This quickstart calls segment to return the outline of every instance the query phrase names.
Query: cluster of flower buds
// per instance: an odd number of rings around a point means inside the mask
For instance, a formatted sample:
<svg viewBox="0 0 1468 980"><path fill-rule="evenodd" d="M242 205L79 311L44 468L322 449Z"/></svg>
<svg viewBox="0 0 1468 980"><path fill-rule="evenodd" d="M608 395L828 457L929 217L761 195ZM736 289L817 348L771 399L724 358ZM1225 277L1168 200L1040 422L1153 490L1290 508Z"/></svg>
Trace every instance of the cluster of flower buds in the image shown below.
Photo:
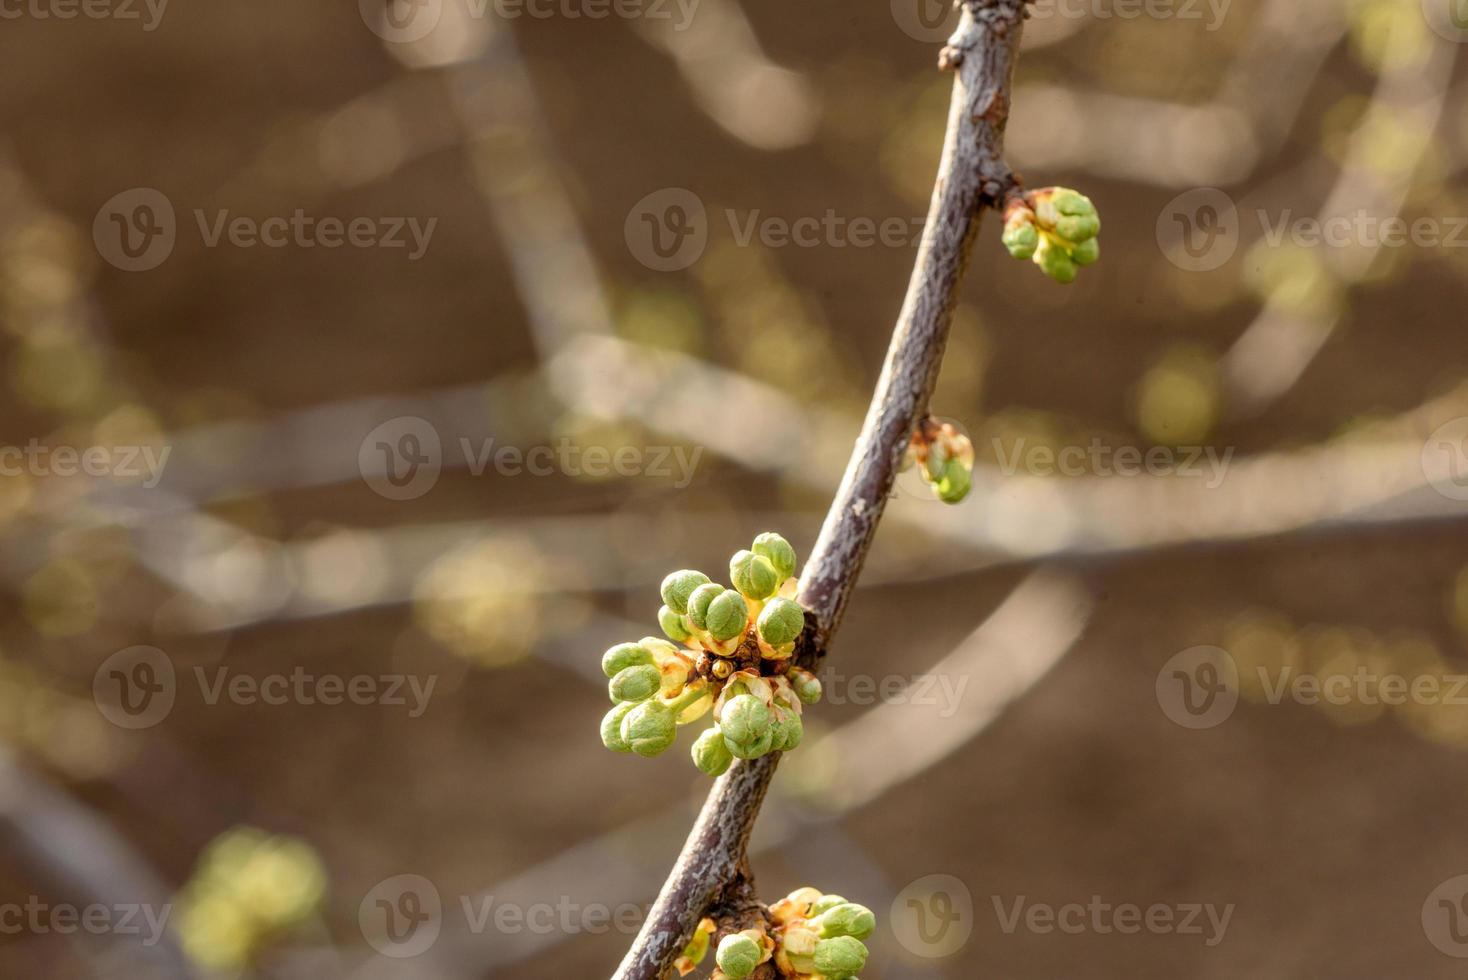
<svg viewBox="0 0 1468 980"><path fill-rule="evenodd" d="M1060 187L1048 187L1013 196L1006 207L1003 243L1012 256L1019 259L1032 259L1040 269L1057 282L1070 284L1076 277L1078 268L1096 262L1100 256L1099 240L1100 220L1095 206L1087 197L1072 189Z"/></svg>
<svg viewBox="0 0 1468 980"><path fill-rule="evenodd" d="M716 724L697 739L691 753L698 769L713 776L725 772L734 758L753 759L770 752L794 749L802 739L801 706L819 701L822 687L813 674L791 665L796 643L805 626L805 610L794 600L796 555L790 544L780 535L768 531L755 538L751 549L738 551L730 561L731 589L715 583L699 570L674 571L662 582L659 622L666 635L683 647L655 637L615 646L601 660L615 707L602 720L602 740L610 750L655 756L674 744L677 726L693 722L712 709Z"/></svg>
<svg viewBox="0 0 1468 980"><path fill-rule="evenodd" d="M938 499L946 503L955 504L964 499L971 489L974 463L974 448L969 437L952 425L929 416L919 423L911 439L902 466L904 470L915 464L919 466L919 471Z"/></svg>
<svg viewBox="0 0 1468 980"><path fill-rule="evenodd" d="M779 975L792 980L853 980L864 967L869 954L864 942L875 929L875 915L865 907L808 887L799 889L768 908L769 929L754 928L727 935L718 943L715 955L717 969L710 980L744 980L763 964L772 962ZM712 919L703 920L676 965L681 976L693 971L708 953L716 926Z"/></svg>

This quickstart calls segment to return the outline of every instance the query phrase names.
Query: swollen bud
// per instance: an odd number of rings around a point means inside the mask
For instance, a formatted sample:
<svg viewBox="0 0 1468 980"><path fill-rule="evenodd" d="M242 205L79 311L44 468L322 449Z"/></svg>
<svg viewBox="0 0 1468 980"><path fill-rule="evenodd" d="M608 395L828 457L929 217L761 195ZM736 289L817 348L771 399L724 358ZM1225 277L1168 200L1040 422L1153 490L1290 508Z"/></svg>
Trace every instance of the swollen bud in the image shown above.
<svg viewBox="0 0 1468 980"><path fill-rule="evenodd" d="M1086 266L1094 263L1100 259L1099 238L1090 238L1076 245L1071 251L1071 258L1077 266Z"/></svg>
<svg viewBox="0 0 1468 980"><path fill-rule="evenodd" d="M1043 272L1057 282L1064 284L1073 283L1077 274L1077 266L1066 249L1050 237L1046 237L1041 243L1032 260Z"/></svg>
<svg viewBox="0 0 1468 980"><path fill-rule="evenodd" d="M687 613L687 602L692 592L700 586L710 581L706 575L695 570L680 570L669 574L663 581L661 587L661 595L665 604L680 615Z"/></svg>
<svg viewBox="0 0 1468 980"><path fill-rule="evenodd" d="M687 616L694 626L700 629L707 629L706 617L708 608L712 601L727 590L722 586L715 583L708 583L698 587L690 596L687 605Z"/></svg>
<svg viewBox="0 0 1468 980"><path fill-rule="evenodd" d="M742 634L748 625L749 609L742 595L738 591L726 590L708 604L705 618L707 631L717 640L726 641Z"/></svg>
<svg viewBox="0 0 1468 980"><path fill-rule="evenodd" d="M758 758L770 751L773 738L770 713L764 702L752 695L745 694L734 697L724 705L720 718L720 727L727 747L734 756L746 759Z"/></svg>
<svg viewBox="0 0 1468 980"><path fill-rule="evenodd" d="M613 702L634 702L643 701L659 691L662 681L662 674L656 666L639 665L626 668L617 674L609 683L609 694Z"/></svg>
<svg viewBox="0 0 1468 980"><path fill-rule="evenodd" d="M621 729L622 740L637 754L646 757L656 756L671 746L676 739L676 720L672 710L659 701L651 700L639 704L623 718Z"/></svg>
<svg viewBox="0 0 1468 980"><path fill-rule="evenodd" d="M604 673L608 678L612 678L628 667L640 665L652 665L656 662L650 651L635 643L621 643L607 650L603 656L601 665Z"/></svg>
<svg viewBox="0 0 1468 980"><path fill-rule="evenodd" d="M1074 190L1062 187L1054 187L1037 191L1032 195L1035 214L1041 227L1056 234L1071 244L1076 244L1095 237L1100 231L1099 214L1090 199Z"/></svg>
<svg viewBox="0 0 1468 980"><path fill-rule="evenodd" d="M782 580L794 575L797 559L795 551L788 541L775 532L765 532L755 537L752 548L753 552L769 560Z"/></svg>
<svg viewBox="0 0 1468 980"><path fill-rule="evenodd" d="M840 895L832 894L824 894L811 905L809 911L810 917L817 917L829 910L841 905L847 904L847 900Z"/></svg>
<svg viewBox="0 0 1468 980"><path fill-rule="evenodd" d="M772 720L771 729L772 737L770 750L785 752L797 748L803 739L803 725L800 715L791 708L778 708Z"/></svg>
<svg viewBox="0 0 1468 980"><path fill-rule="evenodd" d="M716 961L720 970L731 980L742 980L752 974L762 961L764 952L760 943L746 933L727 935L720 943L716 952Z"/></svg>
<svg viewBox="0 0 1468 980"><path fill-rule="evenodd" d="M631 753L632 749L621 736L621 724L626 715L638 705L634 702L626 702L613 707L604 717L601 724L601 737L604 744L610 750L620 753Z"/></svg>
<svg viewBox="0 0 1468 980"><path fill-rule="evenodd" d="M809 671L799 668L792 668L786 676L800 701L808 706L818 703L822 696L822 686L818 677Z"/></svg>
<svg viewBox="0 0 1468 980"><path fill-rule="evenodd" d="M971 468L958 459L950 459L945 465L942 475L932 486L941 501L951 504L956 504L965 498L971 489L972 481Z"/></svg>
<svg viewBox="0 0 1468 980"><path fill-rule="evenodd" d="M805 611L799 604L791 600L782 598L773 598L766 604L757 621L757 629L761 638L769 645L777 648L794 642L803 630L805 625Z"/></svg>
<svg viewBox="0 0 1468 980"><path fill-rule="evenodd" d="M1034 214L1027 208L1015 208L1009 212L1002 237L1002 243L1012 257L1019 259L1028 259L1032 257L1039 243L1040 238L1038 230L1034 224Z"/></svg>
<svg viewBox="0 0 1468 980"><path fill-rule="evenodd" d="M746 550L741 550L734 555L730 563L730 574L733 585L742 594L752 599L759 600L767 598L775 593L782 579L772 562L768 558Z"/></svg>
<svg viewBox="0 0 1468 980"><path fill-rule="evenodd" d="M696 767L702 772L712 777L722 775L732 764L733 757L725 743L720 726L716 724L703 732L694 742L692 748L692 757Z"/></svg>
<svg viewBox="0 0 1468 980"><path fill-rule="evenodd" d="M870 910L858 904L843 902L823 911L811 924L823 939L845 936L861 940L868 938L875 930L875 916Z"/></svg>
<svg viewBox="0 0 1468 980"><path fill-rule="evenodd" d="M816 945L814 956L814 964L817 972L830 980L847 980L856 976L865 965L868 955L868 950L862 942L848 935L836 938L823 940Z"/></svg>
<svg viewBox="0 0 1468 980"><path fill-rule="evenodd" d="M682 616L665 605L659 608L658 617L660 626L668 637L678 642L682 642L690 638L691 634Z"/></svg>

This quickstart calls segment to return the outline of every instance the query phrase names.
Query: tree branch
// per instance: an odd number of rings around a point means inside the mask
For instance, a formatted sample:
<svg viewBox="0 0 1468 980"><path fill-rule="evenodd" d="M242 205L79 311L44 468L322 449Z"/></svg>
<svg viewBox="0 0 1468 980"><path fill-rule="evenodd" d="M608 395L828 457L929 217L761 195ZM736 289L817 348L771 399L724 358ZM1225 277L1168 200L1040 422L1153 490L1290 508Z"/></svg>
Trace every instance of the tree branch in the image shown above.
<svg viewBox="0 0 1468 980"><path fill-rule="evenodd" d="M810 613L797 658L805 667L818 667L840 622L874 535L915 424L925 413L937 379L955 306L984 206L998 208L1017 183L1002 158L1002 144L1012 80L1027 0L961 0L961 23L940 56L940 66L956 72L946 136L922 244L871 405L847 469L801 579L799 599ZM746 846L780 754L774 753L755 760L737 762L714 786L639 935L615 974L614 980L662 980L699 921L711 907L749 886Z"/></svg>

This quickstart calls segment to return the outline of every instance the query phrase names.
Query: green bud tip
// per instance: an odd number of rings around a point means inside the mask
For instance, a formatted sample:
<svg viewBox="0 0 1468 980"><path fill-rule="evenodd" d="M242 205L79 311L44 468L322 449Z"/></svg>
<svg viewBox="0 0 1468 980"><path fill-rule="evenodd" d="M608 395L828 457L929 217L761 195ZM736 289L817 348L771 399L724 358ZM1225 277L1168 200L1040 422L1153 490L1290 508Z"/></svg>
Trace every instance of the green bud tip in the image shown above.
<svg viewBox="0 0 1468 980"><path fill-rule="evenodd" d="M864 966L868 956L868 950L862 942L850 936L842 936L835 938L822 940L816 947L814 957L816 971L830 980L849 980L857 975Z"/></svg>
<svg viewBox="0 0 1468 980"><path fill-rule="evenodd" d="M1100 232L1100 218L1094 204L1089 198L1072 189L1054 186L1033 193L1035 214L1041 227L1058 235L1071 244L1077 244L1094 237Z"/></svg>
<svg viewBox="0 0 1468 980"><path fill-rule="evenodd" d="M765 532L755 537L752 548L753 552L769 560L782 580L793 575L797 564L796 552L787 540L775 532Z"/></svg>
<svg viewBox="0 0 1468 980"><path fill-rule="evenodd" d="M792 670L786 675L798 698L806 705L812 705L818 703L823 695L821 681L812 672L797 668Z"/></svg>
<svg viewBox="0 0 1468 980"><path fill-rule="evenodd" d="M702 733L694 742L692 748L692 756L695 766L702 772L712 777L722 775L732 764L733 756L726 745L720 726L714 725Z"/></svg>
<svg viewBox="0 0 1468 980"><path fill-rule="evenodd" d="M658 615L659 623L665 634L674 641L681 642L688 639L691 635L683 616L675 612L669 606L663 605L659 610Z"/></svg>
<svg viewBox="0 0 1468 980"><path fill-rule="evenodd" d="M1077 244L1071 250L1071 257L1076 266L1085 266L1093 264L1100 259L1100 250L1099 239L1093 237Z"/></svg>
<svg viewBox="0 0 1468 980"><path fill-rule="evenodd" d="M777 713L772 722L771 728L772 736L771 751L791 751L798 747L803 739L803 725L800 715L791 708L784 708Z"/></svg>
<svg viewBox="0 0 1468 980"><path fill-rule="evenodd" d="M760 964L764 955L764 951L760 943L745 933L727 935L721 941L716 952L716 961L720 970L731 980L741 980L751 975Z"/></svg>
<svg viewBox="0 0 1468 980"><path fill-rule="evenodd" d="M948 504L957 504L968 495L972 485L971 469L955 458L946 465L942 476L934 485L934 489L939 499Z"/></svg>
<svg viewBox="0 0 1468 980"><path fill-rule="evenodd" d="M720 725L726 746L735 757L748 759L762 756L770 751L773 743L772 719L769 710L763 701L753 695L745 694L734 697L725 704L721 712Z"/></svg>
<svg viewBox="0 0 1468 980"><path fill-rule="evenodd" d="M614 702L639 702L651 697L660 690L662 679L661 671L655 666L645 665L636 665L624 669L609 681L609 695Z"/></svg>
<svg viewBox="0 0 1468 980"><path fill-rule="evenodd" d="M741 550L734 555L730 563L730 574L732 583L740 593L752 599L761 600L773 595L780 584L781 578L774 565L768 558L746 550Z"/></svg>
<svg viewBox="0 0 1468 980"><path fill-rule="evenodd" d="M868 938L875 930L875 916L868 908L855 903L843 903L822 911L812 924L822 938L827 939L845 936L861 940Z"/></svg>
<svg viewBox="0 0 1468 980"><path fill-rule="evenodd" d="M1046 237L1036 252L1033 260L1044 273L1059 283L1068 284L1075 280L1077 273L1077 267L1067 251L1052 238Z"/></svg>
<svg viewBox="0 0 1468 980"><path fill-rule="evenodd" d="M612 708L604 717L601 723L601 738L606 748L619 753L629 753L633 750L621 736L621 728L622 722L626 715L638 705L634 702L625 702Z"/></svg>
<svg viewBox="0 0 1468 980"><path fill-rule="evenodd" d="M701 923L694 933L693 937L682 952L680 959L687 961L688 972L699 965L709 952L710 944L710 934ZM679 966L680 973L684 972L683 967Z"/></svg>
<svg viewBox="0 0 1468 980"><path fill-rule="evenodd" d="M607 678L612 678L628 667L639 665L653 665L655 660L651 652L638 644L630 643L623 643L612 647L604 653L602 660L602 669Z"/></svg>
<svg viewBox="0 0 1468 980"><path fill-rule="evenodd" d="M1019 259L1028 259L1032 257L1039 244L1039 233L1032 223L1025 222L1008 225L1002 236L1002 243L1012 257Z"/></svg>
<svg viewBox="0 0 1468 980"><path fill-rule="evenodd" d="M705 628L716 640L723 641L731 639L743 633L748 623L749 610L743 596L738 592L731 590L726 590L711 601L707 608L705 617L706 623Z"/></svg>
<svg viewBox="0 0 1468 980"><path fill-rule="evenodd" d="M811 904L809 915L816 918L827 911L840 905L847 904L847 900L840 895L832 894L825 894Z"/></svg>
<svg viewBox="0 0 1468 980"><path fill-rule="evenodd" d="M708 608L712 601L727 590L721 585L711 582L700 586L689 596L687 607L687 614L692 624L699 629L707 629L706 617Z"/></svg>
<svg viewBox="0 0 1468 980"><path fill-rule="evenodd" d="M672 745L676 737L676 720L673 711L659 701L653 700L640 703L623 718L621 729L622 740L637 754L646 757L656 756Z"/></svg>
<svg viewBox="0 0 1468 980"><path fill-rule="evenodd" d="M663 581L661 587L661 595L665 604L680 615L686 613L688 599L692 592L700 586L710 581L706 575L695 570L680 570L669 574Z"/></svg>
<svg viewBox="0 0 1468 980"><path fill-rule="evenodd" d="M774 598L769 601L759 615L757 622L757 629L761 638L771 646L780 647L793 642L803 631L805 624L805 611L800 605L792 600L781 598Z"/></svg>

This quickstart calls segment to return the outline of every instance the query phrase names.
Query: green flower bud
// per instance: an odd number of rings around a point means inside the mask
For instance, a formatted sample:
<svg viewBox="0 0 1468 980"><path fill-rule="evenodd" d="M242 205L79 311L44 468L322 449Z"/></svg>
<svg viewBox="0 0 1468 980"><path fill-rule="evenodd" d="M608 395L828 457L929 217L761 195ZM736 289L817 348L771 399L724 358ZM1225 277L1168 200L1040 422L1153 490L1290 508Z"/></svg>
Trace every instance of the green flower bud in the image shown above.
<svg viewBox="0 0 1468 980"><path fill-rule="evenodd" d="M697 768L702 772L713 777L721 775L731 766L733 757L725 743L720 726L714 725L702 733L694 742L692 748L692 758Z"/></svg>
<svg viewBox="0 0 1468 980"><path fill-rule="evenodd" d="M761 600L773 595L780 584L781 578L772 562L767 558L747 550L741 550L734 555L730 563L730 574L733 585L742 594L752 599Z"/></svg>
<svg viewBox="0 0 1468 980"><path fill-rule="evenodd" d="M763 957L763 950L760 944L748 935L739 933L725 936L718 946L716 953L716 961L720 970L731 980L742 980L752 974L760 964Z"/></svg>
<svg viewBox="0 0 1468 980"><path fill-rule="evenodd" d="M764 702L754 695L742 694L727 701L720 714L720 723L724 736L735 743L749 743L757 740L766 734L771 724L770 711Z"/></svg>
<svg viewBox="0 0 1468 980"><path fill-rule="evenodd" d="M1076 266L1086 266L1094 263L1100 259L1099 239L1094 237L1077 244L1071 249L1071 257Z"/></svg>
<svg viewBox="0 0 1468 980"><path fill-rule="evenodd" d="M661 671L655 666L639 665L626 668L617 674L609 683L609 694L613 702L639 702L651 697L659 691L662 681Z"/></svg>
<svg viewBox="0 0 1468 980"><path fill-rule="evenodd" d="M846 936L861 940L868 938L875 930L875 915L868 909L856 903L843 903L823 911L811 924L824 939Z"/></svg>
<svg viewBox="0 0 1468 980"><path fill-rule="evenodd" d="M752 548L753 552L769 560L782 580L788 578L794 574L797 562L796 552L787 540L775 532L765 532L755 537Z"/></svg>
<svg viewBox="0 0 1468 980"><path fill-rule="evenodd" d="M677 965L680 973L690 972L700 964L709 952L711 934L705 924L712 928L712 922L706 919L695 931L693 937L684 949L679 959L687 963ZM686 964L688 970L683 969Z"/></svg>
<svg viewBox="0 0 1468 980"><path fill-rule="evenodd" d="M1057 187L1036 193L1036 215L1042 226L1054 232L1071 243L1076 244L1096 236L1100 229L1099 213L1089 198L1069 188Z"/></svg>
<svg viewBox="0 0 1468 980"><path fill-rule="evenodd" d="M777 648L793 642L803 630L805 625L805 611L799 604L791 600L782 598L773 598L765 606L757 619L757 629L761 638L768 644Z"/></svg>
<svg viewBox="0 0 1468 980"><path fill-rule="evenodd" d="M792 709L782 709L781 713L772 721L772 741L771 750L784 752L796 749L803 739L803 725L800 715Z"/></svg>
<svg viewBox="0 0 1468 980"><path fill-rule="evenodd" d="M748 623L749 609L742 595L734 590L726 590L707 605L705 629L717 640L722 641L731 639L743 633Z"/></svg>
<svg viewBox="0 0 1468 980"><path fill-rule="evenodd" d="M623 643L612 647L604 653L601 666L604 673L608 678L614 677L627 667L641 665L652 665L656 662L650 651L635 643Z"/></svg>
<svg viewBox="0 0 1468 980"><path fill-rule="evenodd" d="M1064 247L1058 244L1053 239L1047 238L1042 241L1033 259L1043 272L1059 283L1068 284L1075 280L1077 273L1077 267Z"/></svg>
<svg viewBox="0 0 1468 980"><path fill-rule="evenodd" d="M868 956L868 950L862 942L850 936L843 936L823 940L817 944L814 955L814 963L817 971L829 980L849 980L857 975L864 966Z"/></svg>
<svg viewBox="0 0 1468 980"><path fill-rule="evenodd" d="M764 736L754 742L746 743L734 743L725 737L725 744L735 758L750 760L757 759L770 753L773 749L773 728L765 730Z"/></svg>
<svg viewBox="0 0 1468 980"><path fill-rule="evenodd" d="M825 894L811 904L809 913L812 918L818 917L828 910L847 903L846 899L838 895L832 894Z"/></svg>
<svg viewBox="0 0 1468 980"><path fill-rule="evenodd" d="M806 705L812 705L818 703L822 696L822 686L820 680L813 673L796 667L786 674L798 698Z"/></svg>
<svg viewBox="0 0 1468 980"><path fill-rule="evenodd" d="M682 642L692 635L684 621L684 617L665 605L659 608L658 617L660 625L666 635L674 641Z"/></svg>
<svg viewBox="0 0 1468 980"><path fill-rule="evenodd" d="M1006 225L1002 237L1002 243L1012 257L1019 259L1028 259L1033 256L1040 240L1039 232L1027 216L1023 220L1013 221Z"/></svg>
<svg viewBox="0 0 1468 980"><path fill-rule="evenodd" d="M621 724L626 715L638 705L634 702L625 702L614 707L605 715L601 723L601 737L604 744L610 750L620 753L630 753L632 749L621 736Z"/></svg>
<svg viewBox="0 0 1468 980"><path fill-rule="evenodd" d="M707 629L706 617L708 608L712 601L727 590L721 585L714 583L708 583L700 586L690 595L687 606L687 615L694 626L700 629Z"/></svg>
<svg viewBox="0 0 1468 980"><path fill-rule="evenodd" d="M669 574L663 581L661 587L661 595L665 604L680 615L686 613L688 598L695 589L711 580L705 575L695 570L681 570Z"/></svg>
<svg viewBox="0 0 1468 980"><path fill-rule="evenodd" d="M934 485L934 490L941 501L951 504L955 504L963 500L969 492L972 484L971 469L956 459L951 459L946 465L941 478Z"/></svg>
<svg viewBox="0 0 1468 980"><path fill-rule="evenodd" d="M663 752L672 745L676 737L676 719L672 710L658 700L641 702L623 718L620 735L634 753L646 757L653 757Z"/></svg>

